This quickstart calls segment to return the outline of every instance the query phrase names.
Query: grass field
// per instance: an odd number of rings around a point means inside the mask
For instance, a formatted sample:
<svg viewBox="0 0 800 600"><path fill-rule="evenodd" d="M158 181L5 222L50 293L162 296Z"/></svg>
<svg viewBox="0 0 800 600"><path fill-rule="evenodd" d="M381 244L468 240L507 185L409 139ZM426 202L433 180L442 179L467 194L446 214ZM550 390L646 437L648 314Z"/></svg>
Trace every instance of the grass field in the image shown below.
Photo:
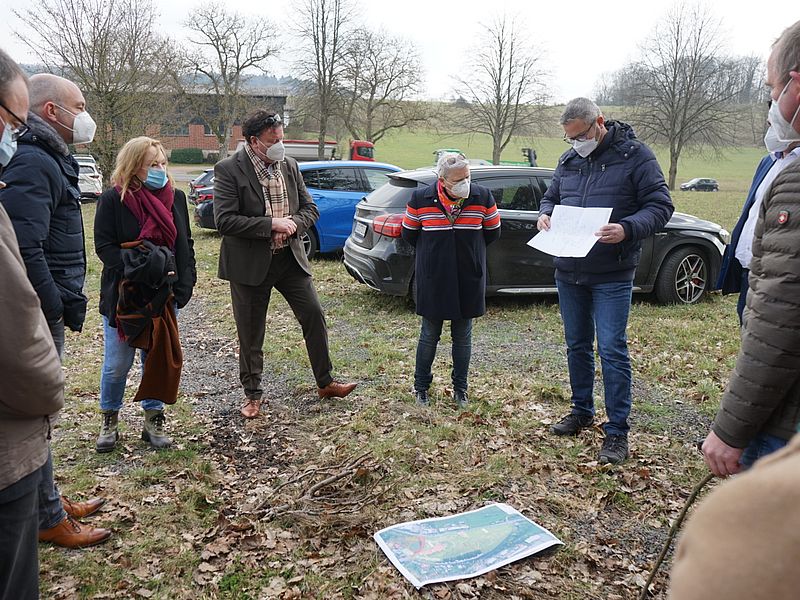
<svg viewBox="0 0 800 600"><path fill-rule="evenodd" d="M435 365L432 408L416 408L411 392L418 321L405 299L382 296L351 280L335 255L313 261L316 285L327 314L336 375L361 383L349 399L318 404L299 328L284 300L276 293L270 307L265 355L268 415L246 424L237 414L241 396L237 379L235 334L227 285L215 278L219 239L215 232L194 231L199 277L194 299L180 315L186 361L180 403L168 409L168 427L177 444L172 450L154 453L138 441L142 410L130 405L123 410L124 445L111 455L97 455L92 448L99 423L97 404L103 341L97 307L100 266L92 250L93 204L84 205L88 248L90 313L83 333L68 336L66 359L68 401L53 441L57 478L64 492L75 498L103 494L111 501L92 521L115 530L111 542L89 550L69 551L41 546L42 598L329 598L515 598L616 599L636 597L652 562L692 486L705 472L693 442L706 431L737 353L738 331L733 298L716 296L693 307L660 306L645 297L634 301L628 330L635 378L631 460L610 472L595 463L601 435L595 428L570 441L550 438L546 428L570 406L561 324L555 298L497 298L489 300L487 314L476 322L470 385L471 411L459 413L453 408L449 383L449 338L445 335ZM562 538L566 546L473 580L414 591L388 563L371 539L372 533L392 523L472 509L492 501L506 501ZM719 179L721 193L674 193L676 208L733 228L761 151L736 148L722 161L686 160L679 180L702 175ZM406 134L380 144L376 158L408 167L429 164L434 148L453 145L475 157L488 157L488 146L480 138ZM566 145L554 138L536 143L542 165L551 166ZM655 597L665 598L666 572L656 580ZM504 157L517 161L518 143Z"/></svg>

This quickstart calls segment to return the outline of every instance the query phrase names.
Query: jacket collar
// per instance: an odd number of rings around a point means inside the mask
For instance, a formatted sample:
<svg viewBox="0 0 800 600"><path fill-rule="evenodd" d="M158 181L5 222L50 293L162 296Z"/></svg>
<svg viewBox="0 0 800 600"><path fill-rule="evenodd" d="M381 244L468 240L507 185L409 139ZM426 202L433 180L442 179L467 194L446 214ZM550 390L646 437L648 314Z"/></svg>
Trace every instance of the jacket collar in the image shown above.
<svg viewBox="0 0 800 600"><path fill-rule="evenodd" d="M52 126L35 113L29 111L27 124L31 129L19 140L24 143L37 143L46 147L52 151L65 157L70 155L69 147L63 139Z"/></svg>

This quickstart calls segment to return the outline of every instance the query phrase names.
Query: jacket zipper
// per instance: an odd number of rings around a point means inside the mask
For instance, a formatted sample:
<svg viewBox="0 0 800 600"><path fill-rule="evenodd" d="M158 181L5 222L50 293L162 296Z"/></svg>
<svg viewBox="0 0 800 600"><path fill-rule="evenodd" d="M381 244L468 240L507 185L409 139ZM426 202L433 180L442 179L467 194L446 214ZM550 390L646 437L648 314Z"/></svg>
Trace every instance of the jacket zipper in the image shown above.
<svg viewBox="0 0 800 600"><path fill-rule="evenodd" d="M583 194L581 201L581 207L586 209L586 199L588 192L588 185L590 180L592 169L593 160L589 157L588 159L587 178ZM574 284L578 286L581 272L580 266L581 264L579 259L572 259L575 261L574 280Z"/></svg>

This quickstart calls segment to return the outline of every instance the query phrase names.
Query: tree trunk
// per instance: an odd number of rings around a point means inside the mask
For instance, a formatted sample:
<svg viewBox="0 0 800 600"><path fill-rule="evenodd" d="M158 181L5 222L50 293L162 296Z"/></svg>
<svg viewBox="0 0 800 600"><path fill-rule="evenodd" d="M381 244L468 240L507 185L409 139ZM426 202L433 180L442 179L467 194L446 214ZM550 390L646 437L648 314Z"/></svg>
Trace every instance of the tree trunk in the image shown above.
<svg viewBox="0 0 800 600"><path fill-rule="evenodd" d="M670 164L668 178L668 189L671 191L675 189L675 184L677 173L678 167L679 151L670 151Z"/></svg>
<svg viewBox="0 0 800 600"><path fill-rule="evenodd" d="M500 158L502 150L501 144L501 140L493 137L492 161L492 165L500 165Z"/></svg>
<svg viewBox="0 0 800 600"><path fill-rule="evenodd" d="M327 130L327 117L324 113L324 111L321 112L319 123L320 127L319 128L318 151L318 160L325 160L325 141Z"/></svg>

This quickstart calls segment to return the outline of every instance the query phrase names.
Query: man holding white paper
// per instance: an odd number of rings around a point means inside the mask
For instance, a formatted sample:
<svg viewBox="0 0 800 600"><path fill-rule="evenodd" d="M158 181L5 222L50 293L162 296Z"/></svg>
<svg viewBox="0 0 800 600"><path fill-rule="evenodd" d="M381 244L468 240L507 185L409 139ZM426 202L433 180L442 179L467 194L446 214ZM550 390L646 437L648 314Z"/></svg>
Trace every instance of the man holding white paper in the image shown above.
<svg viewBox="0 0 800 600"><path fill-rule="evenodd" d="M641 241L664 227L674 210L668 188L653 152L637 138L629 125L616 121L606 121L595 103L585 98L575 98L567 104L559 120L565 132L564 140L573 147L561 156L551 184L540 205L539 231L547 231L552 227L550 218L556 206L612 209L608 222L596 230L597 243L582 257L557 256L555 276L565 334L572 398L572 411L550 429L555 435L575 435L592 425L595 411L593 397L595 331L602 368L607 421L604 425L605 439L599 455L599 463L619 464L628 457L628 417L631 406L631 368L627 345L626 331L634 277L641 253Z"/></svg>

